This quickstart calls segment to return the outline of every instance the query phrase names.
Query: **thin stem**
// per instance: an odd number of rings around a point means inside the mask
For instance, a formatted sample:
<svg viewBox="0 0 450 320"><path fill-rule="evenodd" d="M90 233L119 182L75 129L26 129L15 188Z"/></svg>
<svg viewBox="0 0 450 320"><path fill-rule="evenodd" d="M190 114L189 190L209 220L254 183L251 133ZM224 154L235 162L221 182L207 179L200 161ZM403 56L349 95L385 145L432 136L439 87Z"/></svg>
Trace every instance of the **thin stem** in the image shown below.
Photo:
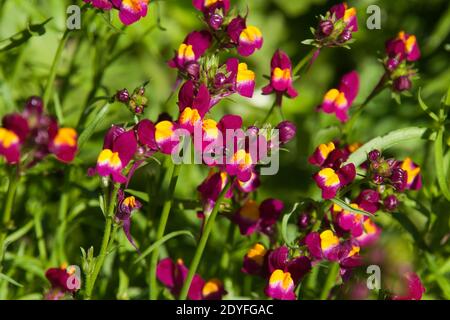
<svg viewBox="0 0 450 320"><path fill-rule="evenodd" d="M347 123L344 129L344 133L347 137L351 131L356 121L361 114L365 107L379 94L386 88L387 74L384 74L381 78L380 80L372 91L362 104L356 108L354 113L351 118Z"/></svg>
<svg viewBox="0 0 450 320"><path fill-rule="evenodd" d="M46 263L47 259L47 253L45 239L43 234L42 221L42 212L38 212L34 214L34 223L36 236L38 243L38 248L40 260L44 263Z"/></svg>
<svg viewBox="0 0 450 320"><path fill-rule="evenodd" d="M46 85L43 98L44 105L47 105L52 94L53 84L56 76L57 68L58 65L61 59L62 53L68 39L69 34L71 30L67 29L66 29L60 41L55 55L53 60L48 79Z"/></svg>
<svg viewBox="0 0 450 320"><path fill-rule="evenodd" d="M112 192L109 203L106 219L106 221L103 238L99 254L96 260L93 272L88 278L86 282L86 299L91 299L92 293L96 280L105 260L110 239L112 225L114 212L115 208L118 191L120 187L120 184L116 183Z"/></svg>
<svg viewBox="0 0 450 320"><path fill-rule="evenodd" d="M320 296L320 300L325 300L329 297L330 293L336 282L336 279L338 275L339 269L339 264L337 263L332 263L330 266L326 280L321 293Z"/></svg>
<svg viewBox="0 0 450 320"><path fill-rule="evenodd" d="M230 180L220 194L209 217L208 218L199 242L194 256L190 266L189 271L180 293L179 300L186 300L190 286L194 276L197 271L200 262L205 248L210 234L214 226L216 218L218 214L221 202L230 188L232 184L233 180L231 178Z"/></svg>
<svg viewBox="0 0 450 320"><path fill-rule="evenodd" d="M294 68L293 71L293 75L291 76L296 76L300 71L306 63L307 63L311 60L315 53L318 49L317 48L313 48L304 58L300 60Z"/></svg>
<svg viewBox="0 0 450 320"><path fill-rule="evenodd" d="M12 210L16 193L20 178L18 170L14 170L10 175L9 185L8 188L5 203L3 210L2 225L0 229L0 264L3 258L5 242L6 237L8 228L11 222Z"/></svg>
<svg viewBox="0 0 450 320"><path fill-rule="evenodd" d="M173 197L178 179L181 167L181 165L174 165L172 164L173 168L167 196L165 201L163 207L159 224L156 235L155 241L160 240L164 235L169 216L172 206L173 201ZM150 299L153 300L157 299L158 295L158 288L156 276L156 272L159 255L159 251L156 247L151 256L150 265L150 282L149 280L150 288Z"/></svg>
<svg viewBox="0 0 450 320"><path fill-rule="evenodd" d="M276 107L279 107L281 110L282 100L283 96L278 94L277 93L275 100L272 105L265 117L262 123L264 125L268 121Z"/></svg>

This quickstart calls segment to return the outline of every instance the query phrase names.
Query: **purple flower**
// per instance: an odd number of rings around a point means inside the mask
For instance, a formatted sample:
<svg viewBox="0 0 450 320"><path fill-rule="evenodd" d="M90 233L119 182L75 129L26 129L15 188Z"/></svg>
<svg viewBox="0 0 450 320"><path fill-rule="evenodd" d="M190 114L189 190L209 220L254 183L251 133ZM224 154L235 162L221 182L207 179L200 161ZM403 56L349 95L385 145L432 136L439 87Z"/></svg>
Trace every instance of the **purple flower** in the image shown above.
<svg viewBox="0 0 450 320"><path fill-rule="evenodd" d="M322 195L323 199L331 199L335 197L339 189L347 185L353 181L356 175L356 170L354 164L350 163L342 167L335 171L334 169L330 168L325 168L316 173L313 177L316 182L317 186L322 189Z"/></svg>
<svg viewBox="0 0 450 320"><path fill-rule="evenodd" d="M274 92L280 95L286 95L291 98L295 98L298 94L293 85L292 64L290 59L288 55L284 52L278 49L274 54L271 61L271 77L270 82L267 86L262 89L263 94L266 95Z"/></svg>
<svg viewBox="0 0 450 320"><path fill-rule="evenodd" d="M245 17L238 16L231 21L227 28L227 32L232 42L237 48L238 53L243 56L249 56L253 54L256 50L261 49L263 43L263 39L261 31L257 27L253 26L247 26Z"/></svg>
<svg viewBox="0 0 450 320"><path fill-rule="evenodd" d="M325 113L335 113L336 117L342 122L348 121L348 111L357 95L359 91L359 77L357 71L352 71L352 72L345 74L342 78L338 89L333 88L327 92L324 96L323 101L320 107Z"/></svg>
<svg viewBox="0 0 450 320"><path fill-rule="evenodd" d="M423 294L426 291L418 275L412 272L408 272L404 277L403 281L404 281L405 291L403 295L394 295L391 300L421 300Z"/></svg>
<svg viewBox="0 0 450 320"><path fill-rule="evenodd" d="M407 34L403 31L400 31L396 38L386 41L386 52L389 58L388 62L390 65L390 70L394 70L400 61L406 60L411 62L415 61L419 59L421 55L419 47L415 36ZM391 62L394 58L396 63Z"/></svg>
<svg viewBox="0 0 450 320"><path fill-rule="evenodd" d="M130 196L126 197L123 191L119 189L118 198L118 202L116 215L116 219L122 223L122 227L125 234L128 240L133 247L138 250L136 245L132 238L130 229L131 227L131 216L133 212L140 209L142 205L134 196Z"/></svg>
<svg viewBox="0 0 450 320"><path fill-rule="evenodd" d="M181 71L187 71L188 66L197 62L200 57L204 54L211 44L212 38L211 34L207 31L194 31L188 35L180 46L173 59L168 62L168 65L172 68L177 68Z"/></svg>

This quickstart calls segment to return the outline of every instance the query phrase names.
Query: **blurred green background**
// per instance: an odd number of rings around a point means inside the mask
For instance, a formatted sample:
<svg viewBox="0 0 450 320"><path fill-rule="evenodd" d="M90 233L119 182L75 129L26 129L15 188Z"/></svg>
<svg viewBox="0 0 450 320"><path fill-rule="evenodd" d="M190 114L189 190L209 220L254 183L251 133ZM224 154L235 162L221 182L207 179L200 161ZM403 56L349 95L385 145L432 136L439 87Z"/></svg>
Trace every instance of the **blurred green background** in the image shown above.
<svg viewBox="0 0 450 320"><path fill-rule="evenodd" d="M386 91L373 100L359 119L351 136L352 141L364 143L377 136L402 127L430 125L430 121L418 106L417 99L418 88L422 88L422 96L433 111L438 109L440 100L450 84L450 6L448 0L422 0L374 1L361 0L348 2L357 8L360 28L351 50L340 48L323 50L311 69L295 83L300 95L294 100L286 100L283 106L285 118L295 122L298 129L297 137L281 155L280 170L276 176L264 176L257 195L260 200L270 196L283 199L288 210L299 197L312 196L318 199L319 193L310 176L315 171L306 161L317 144L334 138L338 123L333 116L316 113L315 109L328 89L336 85L343 74L354 69L360 73L361 89L355 104L361 103L382 76L383 69L379 61L384 52L384 42L402 30L416 35L423 57L416 63L421 78L413 84L412 97L403 98L399 106ZM65 126L74 126L91 93L97 96L112 96L117 89L127 88L131 90L149 79L146 95L150 100L146 115L154 121L162 110L177 116L176 97L164 105L177 74L165 65L188 32L203 28L198 14L188 0L165 0L151 3L148 17L122 31L115 12L111 26L107 17L90 10L82 15L82 30L71 33L58 69L55 91L48 109L52 113L61 110L59 117ZM15 243L6 258L14 279L23 279L25 288L13 288L5 282L1 283L0 298L38 297L46 283L42 271L58 262L53 254L55 229L58 224L58 202L62 189L70 190L69 211L73 216L67 231L66 251L68 263L81 264L79 247L99 246L104 220L96 204L99 191L97 178L86 178L86 169L93 165L101 147L104 133L112 123L124 123L133 119L122 105L114 104L99 125L94 135L81 150L72 171L74 183L64 184L64 167L54 162L40 165L32 170L20 188L14 212L16 225L21 226L41 214L49 257L45 262L35 249L35 235L30 231L20 243ZM68 4L82 5L82 1L48 0L0 0L0 41L26 28L28 23L40 23L49 18L54 18L45 26L46 34L35 36L14 50L0 51L0 115L20 109L27 96L42 94L59 40L64 32ZM246 125L261 122L272 103L272 98L258 94L267 81L262 77L270 73L270 58L277 48L285 49L295 64L311 49L300 42L312 37L309 29L316 26L318 15L325 13L334 2L322 0L251 0L231 2L243 11L249 10L249 23L260 27L264 37L264 47L251 57L243 59L257 75L257 93L252 100L235 97L222 102L213 109L211 117L218 119L227 112L242 115ZM426 284L428 298L450 298L449 272L450 267L448 239L440 243L449 232L449 216L448 203L442 200L434 185L434 166L427 144L420 142L399 146L389 152L399 158L410 156L421 165L426 187L422 192L411 194L436 216L433 225L419 209L411 208L408 217L419 232L434 247L431 252L418 248L417 240L398 223L386 215L379 218L385 230L381 242L393 254L415 263ZM145 267L127 263L137 255L122 237L123 248L109 256L105 272L110 281L98 280L106 298L145 298ZM199 271L206 278L220 275L221 267L217 262L217 255L225 244L225 229L229 222L221 218ZM153 205L146 205L142 212L134 214L132 232L140 247L144 248L152 243L148 233L157 221L158 214ZM207 175L207 167L188 166L183 168L176 194L180 199L196 198L196 187ZM239 271L241 260L253 239L237 238L231 260L234 264L226 284L231 296L239 297L241 288L231 283L243 278ZM138 171L130 188L150 192L150 202L158 203L152 196L152 185L159 173L159 166L156 162ZM194 210L175 210L171 216L167 232L187 228L197 234L199 223ZM193 252L193 241L176 239L167 244L165 253L189 262ZM381 30L368 30L365 25L367 17L366 8L373 3L381 8ZM93 93L93 79L100 74L99 85ZM265 284L244 284L254 289ZM2 176L3 191L7 183ZM115 49L110 48L117 37ZM281 120L274 116L273 123ZM101 102L93 107L101 108Z"/></svg>

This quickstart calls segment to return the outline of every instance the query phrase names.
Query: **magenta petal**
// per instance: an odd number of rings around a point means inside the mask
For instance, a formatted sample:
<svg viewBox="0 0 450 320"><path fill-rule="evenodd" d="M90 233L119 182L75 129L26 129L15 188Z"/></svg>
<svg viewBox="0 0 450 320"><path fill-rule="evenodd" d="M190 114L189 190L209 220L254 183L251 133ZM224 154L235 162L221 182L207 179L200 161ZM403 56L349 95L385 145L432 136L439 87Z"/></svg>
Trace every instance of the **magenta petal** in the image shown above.
<svg viewBox="0 0 450 320"><path fill-rule="evenodd" d="M2 123L3 127L14 132L19 138L21 143L23 143L27 137L30 131L29 127L28 122L23 116L17 113L12 113L14 114L5 115L2 120Z"/></svg>
<svg viewBox="0 0 450 320"><path fill-rule="evenodd" d="M187 107L193 108L194 94L194 82L191 80L187 80L182 86L179 92L178 99L179 111L181 112Z"/></svg>
<svg viewBox="0 0 450 320"><path fill-rule="evenodd" d="M320 234L317 232L311 232L305 237L304 241L308 249L312 256L316 259L322 259L322 254L321 243Z"/></svg>
<svg viewBox="0 0 450 320"><path fill-rule="evenodd" d="M294 283L298 283L311 269L311 262L309 258L305 256L303 256L295 258L288 263L287 268L293 279Z"/></svg>
<svg viewBox="0 0 450 320"><path fill-rule="evenodd" d="M146 145L149 149L153 150L157 150L158 148L155 138L155 125L150 120L146 119L142 120L137 124L135 128L139 142L142 145Z"/></svg>
<svg viewBox="0 0 450 320"><path fill-rule="evenodd" d="M124 128L119 126L113 125L107 132L105 136L103 145L103 149L108 149L112 150L114 142L117 138L118 137L125 132L125 129Z"/></svg>
<svg viewBox="0 0 450 320"><path fill-rule="evenodd" d="M337 173L342 184L342 185L346 185L350 183L355 179L356 175L356 171L355 167L353 163L349 163L338 170Z"/></svg>
<svg viewBox="0 0 450 320"><path fill-rule="evenodd" d="M276 270L276 269L280 269L283 270L286 268L288 261L289 250L286 246L282 246L282 247L276 249L271 252L268 256L268 270L270 274Z"/></svg>
<svg viewBox="0 0 450 320"><path fill-rule="evenodd" d="M281 214L284 208L284 204L281 200L275 199L265 199L260 205L260 211L261 225L264 227L269 227L276 223L277 220Z"/></svg>
<svg viewBox="0 0 450 320"><path fill-rule="evenodd" d="M360 84L359 77L358 73L355 71L351 71L343 76L341 79L340 84L339 91L344 92L346 98L349 106L352 104L358 93Z"/></svg>
<svg viewBox="0 0 450 320"><path fill-rule="evenodd" d="M184 42L185 44L192 45L193 50L195 54L196 59L197 59L204 54L211 44L212 38L211 34L208 31L205 30L201 31L195 31L190 33L186 38Z"/></svg>
<svg viewBox="0 0 450 320"><path fill-rule="evenodd" d="M169 258L165 258L160 261L157 266L156 274L159 281L169 288L173 288L175 285L174 277L175 269L176 267L174 262Z"/></svg>
<svg viewBox="0 0 450 320"><path fill-rule="evenodd" d="M137 150L137 142L135 134L133 130L130 130L120 135L114 142L112 152L118 152L123 167L126 167L130 161L134 156Z"/></svg>

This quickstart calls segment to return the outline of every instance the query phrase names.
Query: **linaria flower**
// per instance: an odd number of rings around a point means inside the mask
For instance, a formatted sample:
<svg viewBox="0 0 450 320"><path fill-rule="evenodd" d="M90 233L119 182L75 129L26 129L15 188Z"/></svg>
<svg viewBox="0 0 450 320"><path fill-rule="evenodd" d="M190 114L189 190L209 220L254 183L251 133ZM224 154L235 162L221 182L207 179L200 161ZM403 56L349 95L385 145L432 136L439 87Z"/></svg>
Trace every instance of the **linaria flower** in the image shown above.
<svg viewBox="0 0 450 320"><path fill-rule="evenodd" d="M353 71L344 75L342 78L338 89L334 88L329 90L324 96L323 101L320 107L325 113L335 113L336 117L342 122L345 122L349 120L348 111L357 95L359 91L359 77L357 71Z"/></svg>
<svg viewBox="0 0 450 320"><path fill-rule="evenodd" d="M267 86L262 89L262 93L265 95L275 92L278 95L285 95L291 98L295 98L298 94L293 85L292 63L288 55L284 52L278 49L274 54L271 61L271 73L270 82Z"/></svg>
<svg viewBox="0 0 450 320"><path fill-rule="evenodd" d="M421 188L422 186L422 179L420 171L422 170L420 168L417 164L413 162L411 158L407 157L405 160L400 163L400 168L406 172L407 174L406 189L417 190Z"/></svg>
<svg viewBox="0 0 450 320"><path fill-rule="evenodd" d="M404 275L404 288L405 286L404 294L400 295L396 295L392 296L392 300L421 300L422 296L425 292L426 290L417 274L416 274L412 272L409 272Z"/></svg>
<svg viewBox="0 0 450 320"><path fill-rule="evenodd" d="M266 296L279 300L295 300L296 296L294 292L294 282L289 272L285 272L282 270L278 269L272 272L270 277L269 282L265 290Z"/></svg>
<svg viewBox="0 0 450 320"><path fill-rule="evenodd" d="M189 66L196 64L198 60L205 52L209 48L211 44L212 38L211 34L207 31L193 31L188 35L183 42L179 47L176 53L174 58L167 63L172 68L176 68L184 72L188 71ZM196 73L190 72L191 76Z"/></svg>
<svg viewBox="0 0 450 320"><path fill-rule="evenodd" d="M238 16L231 21L227 28L227 32L233 44L236 45L238 53L243 56L249 56L253 54L257 50L261 49L263 43L263 39L261 31L257 27L253 26L247 26L246 19L240 16Z"/></svg>
<svg viewBox="0 0 450 320"><path fill-rule="evenodd" d="M316 182L317 186L322 189L322 195L323 199L331 199L335 197L339 189L347 185L353 181L356 175L356 170L354 164L350 163L342 167L337 170L330 168L325 168L316 173L313 177Z"/></svg>
<svg viewBox="0 0 450 320"><path fill-rule="evenodd" d="M133 212L140 209L143 205L133 196L129 196L125 197L123 190L119 190L118 195L118 203L117 207L116 218L122 225L123 230L128 240L133 247L137 250L137 247L131 235L131 230L130 232L131 224L131 216Z"/></svg>
<svg viewBox="0 0 450 320"><path fill-rule="evenodd" d="M121 21L124 25L130 25L136 22L147 15L148 7L150 0L83 0L84 2L89 3L94 7L102 10L106 10L117 9L119 12L119 17Z"/></svg>

